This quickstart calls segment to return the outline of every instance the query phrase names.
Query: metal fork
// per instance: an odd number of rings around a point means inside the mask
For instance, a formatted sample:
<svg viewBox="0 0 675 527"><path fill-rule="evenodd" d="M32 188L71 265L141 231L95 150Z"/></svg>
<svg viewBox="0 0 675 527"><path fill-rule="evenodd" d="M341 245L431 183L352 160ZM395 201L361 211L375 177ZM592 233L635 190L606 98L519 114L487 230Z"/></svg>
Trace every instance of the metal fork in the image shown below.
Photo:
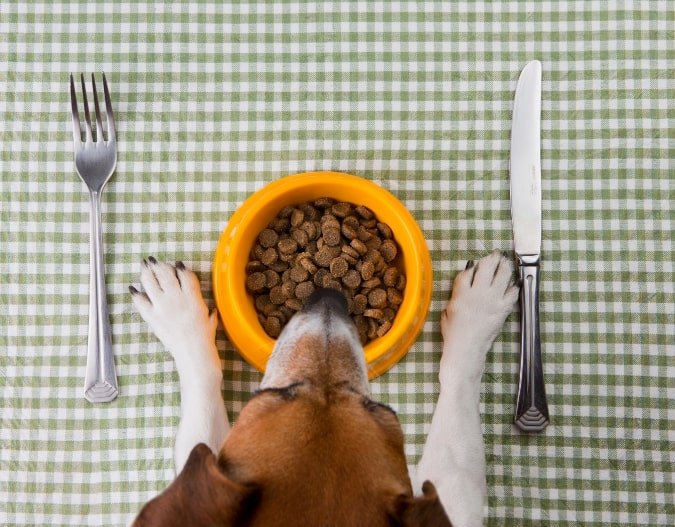
<svg viewBox="0 0 675 527"><path fill-rule="evenodd" d="M105 281L101 219L101 195L104 187L115 170L117 160L115 127L111 101L105 75L103 73L103 84L107 116L107 126L108 140L104 140L103 129L94 75L92 74L92 84L96 121L96 142L94 142L84 76L81 75L82 92L84 105L86 140L82 142L74 79L70 74L70 89L75 157L75 166L80 177L88 188L90 199L90 289L88 346L84 397L92 403L109 402L118 396L118 388L113 355Z"/></svg>

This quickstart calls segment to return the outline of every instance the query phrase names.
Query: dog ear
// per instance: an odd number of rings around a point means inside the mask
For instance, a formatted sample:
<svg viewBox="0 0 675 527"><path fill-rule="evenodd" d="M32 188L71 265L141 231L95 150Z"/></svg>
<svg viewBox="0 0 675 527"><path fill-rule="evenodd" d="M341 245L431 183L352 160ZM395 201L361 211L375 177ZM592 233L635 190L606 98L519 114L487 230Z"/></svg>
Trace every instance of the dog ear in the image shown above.
<svg viewBox="0 0 675 527"><path fill-rule="evenodd" d="M240 520L249 510L257 495L255 486L237 483L229 478L218 468L215 457L207 445L201 443L194 447L182 471L170 486L161 494L146 504L134 522L133 527L176 526L218 526L227 527L236 526Z"/></svg>
<svg viewBox="0 0 675 527"><path fill-rule="evenodd" d="M425 481L422 488L423 495L418 497L402 496L398 496L394 504L394 510L392 516L392 527L453 527L438 497L435 486L429 481Z"/></svg>

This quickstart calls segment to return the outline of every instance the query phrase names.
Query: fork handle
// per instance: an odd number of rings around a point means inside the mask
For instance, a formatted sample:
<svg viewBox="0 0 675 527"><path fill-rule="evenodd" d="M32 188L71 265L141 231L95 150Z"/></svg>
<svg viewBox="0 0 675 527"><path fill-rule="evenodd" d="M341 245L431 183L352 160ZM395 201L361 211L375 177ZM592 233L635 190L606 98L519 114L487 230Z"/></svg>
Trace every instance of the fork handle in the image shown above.
<svg viewBox="0 0 675 527"><path fill-rule="evenodd" d="M521 281L520 301L521 307L521 358L519 382L515 416L515 424L522 430L526 432L542 432L549 423L549 413L546 398L543 373L539 324L539 277L540 265L538 260L531 262L519 261L519 273Z"/></svg>
<svg viewBox="0 0 675 527"><path fill-rule="evenodd" d="M103 251L101 212L101 193L90 190L90 286L89 319L87 362L85 378L85 398L92 403L109 402L116 398L118 394L118 388L113 355L106 290Z"/></svg>

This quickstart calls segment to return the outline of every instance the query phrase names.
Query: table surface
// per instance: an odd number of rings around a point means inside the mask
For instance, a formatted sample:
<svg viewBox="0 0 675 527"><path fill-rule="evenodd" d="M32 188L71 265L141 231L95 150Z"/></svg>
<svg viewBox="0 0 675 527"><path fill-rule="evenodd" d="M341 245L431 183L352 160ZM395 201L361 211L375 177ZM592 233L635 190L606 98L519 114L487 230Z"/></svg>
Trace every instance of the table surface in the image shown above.
<svg viewBox="0 0 675 527"><path fill-rule="evenodd" d="M541 309L544 367L552 424L540 435L521 435L512 425L519 352L519 316L513 313L488 356L481 401L488 471L488 525L673 524L674 297L673 293L674 9L668 2L258 2L108 3L3 2L0 8L0 260L0 525L122 525L173 478L172 448L179 412L179 385L172 359L133 309L126 286L137 283L142 257L183 261L198 272L207 302L213 307L210 274L213 251L230 215L251 192L284 175L311 170L334 170L356 174L386 187L411 210L425 234L434 264L434 294L426 326L404 360L373 383L373 394L397 409L407 440L406 453L411 464L419 458L436 397L441 338L438 323L456 271L495 248L511 252L508 158L512 100L518 74L526 62L537 57L543 64L542 130L543 256ZM91 405L82 398L87 334L89 251L88 198L73 166L68 88L68 73L107 73L118 127L118 166L103 196L106 278L120 396L111 404ZM262 378L237 356L221 330L217 339L224 370L223 398L231 418L235 418Z"/></svg>

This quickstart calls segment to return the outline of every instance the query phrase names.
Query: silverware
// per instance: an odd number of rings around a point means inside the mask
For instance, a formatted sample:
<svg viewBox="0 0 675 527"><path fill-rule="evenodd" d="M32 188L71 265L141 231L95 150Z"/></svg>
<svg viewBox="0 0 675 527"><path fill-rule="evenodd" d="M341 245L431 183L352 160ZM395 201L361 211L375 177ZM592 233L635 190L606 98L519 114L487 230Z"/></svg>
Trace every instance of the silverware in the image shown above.
<svg viewBox="0 0 675 527"><path fill-rule="evenodd" d="M103 73L103 85L107 116L107 126L108 140L105 142L94 75L92 74L92 85L96 122L96 142L94 142L84 77L81 75L82 92L84 105L86 140L82 141L74 80L71 73L70 80L70 89L75 157L75 164L78 174L88 188L91 208L90 219L90 285L89 324L87 362L85 378L85 398L92 403L109 402L118 396L118 387L113 356L105 280L101 218L101 195L104 187L114 171L117 162L115 127L111 101L105 75Z"/></svg>
<svg viewBox="0 0 675 527"><path fill-rule="evenodd" d="M541 63L535 60L528 63L522 71L517 84L513 110L510 161L511 207L514 243L521 283L520 301L521 313L521 357L519 383L515 414L515 423L522 431L537 432L544 430L550 421L544 385L539 325L539 279L541 244L541 178L540 145L541 79Z"/></svg>

